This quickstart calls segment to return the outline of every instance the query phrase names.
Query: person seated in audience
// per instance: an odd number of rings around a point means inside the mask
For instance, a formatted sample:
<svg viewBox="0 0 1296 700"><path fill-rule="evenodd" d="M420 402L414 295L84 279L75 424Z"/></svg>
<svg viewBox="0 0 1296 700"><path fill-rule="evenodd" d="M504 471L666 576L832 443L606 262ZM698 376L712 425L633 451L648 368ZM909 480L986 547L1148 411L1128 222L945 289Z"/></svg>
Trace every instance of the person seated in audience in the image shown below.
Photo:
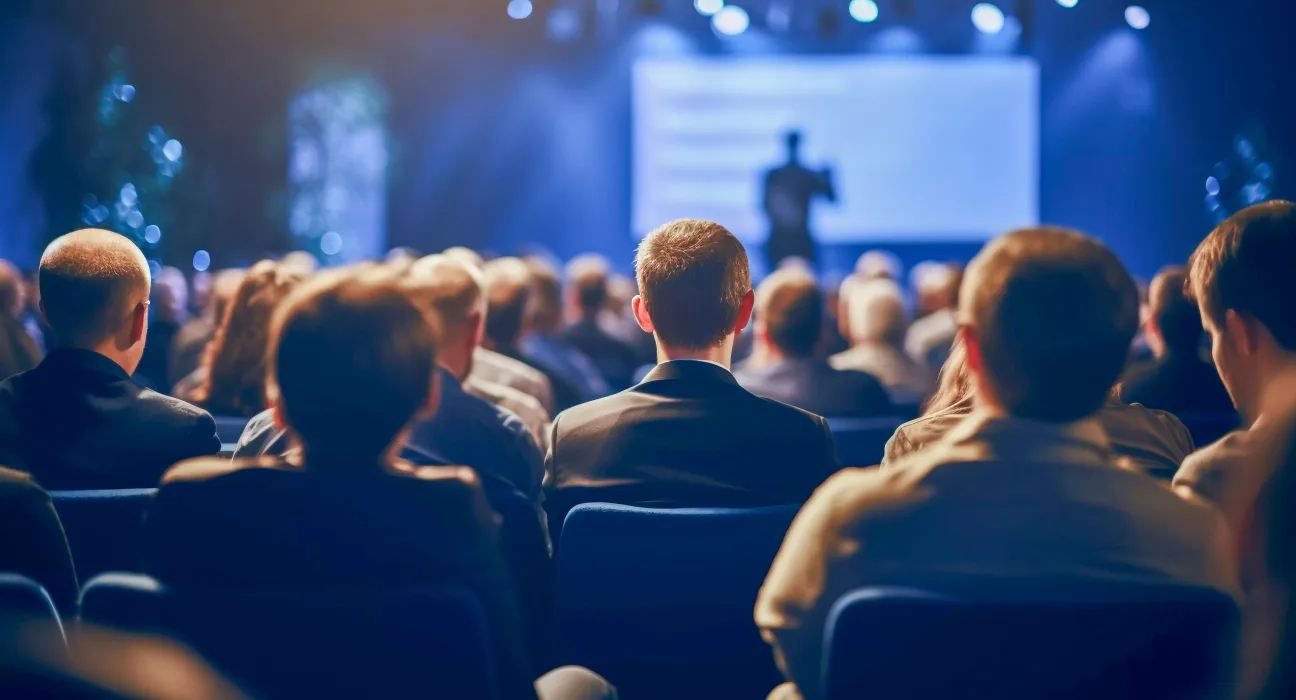
<svg viewBox="0 0 1296 700"><path fill-rule="evenodd" d="M134 384L130 378L140 361L148 332L149 267L142 253L130 240L113 232L85 228L57 238L44 250L39 269L41 308L54 337L55 349L35 368L0 382L0 464L29 472L46 489L95 489L153 487L168 467L183 459L220 452L213 418L199 408Z"/></svg>
<svg viewBox="0 0 1296 700"><path fill-rule="evenodd" d="M270 321L275 309L307 276L299 270L285 267L273 261L266 260L253 265L243 277L195 376L181 383L194 386L191 391L183 392L178 385L176 394L220 416L251 417L267 408L264 394Z"/></svg>
<svg viewBox="0 0 1296 700"><path fill-rule="evenodd" d="M910 455L890 470L846 469L821 486L797 516L759 594L754 616L787 678L805 698L818 697L826 617L840 596L863 585L950 586L978 581L1113 582L1199 586L1235 594L1236 580L1219 515L1204 503L1186 501L1146 475L1118 467L1101 423L1093 419L1124 365L1127 350L1139 322L1135 284L1117 258L1100 243L1075 232L1045 227L1012 232L989 243L971 264L960 300L960 329L974 391L975 411L929 449Z"/></svg>
<svg viewBox="0 0 1296 700"><path fill-rule="evenodd" d="M760 398L742 388L729 370L734 337L749 321L754 301L746 251L735 236L717 223L681 219L658 228L640 242L635 262L641 294L632 303L641 328L654 334L661 362L637 387L573 408L555 418L546 466L546 507L556 528L569 509L582 502L601 501L650 506L753 506L800 502L839 467L832 437L825 419L775 401Z"/></svg>
<svg viewBox="0 0 1296 700"><path fill-rule="evenodd" d="M1199 245L1189 264L1188 287L1200 310L1202 321L1211 338L1212 358L1246 428L1231 433L1187 458L1173 480L1175 487L1216 504L1225 515L1237 544L1243 585L1248 595L1243 627L1248 642L1261 644L1268 633L1264 630L1276 616L1281 592L1267 586L1263 570L1263 539L1256 530L1264 516L1255 512L1257 504L1279 461L1275 455L1282 436L1296 431L1296 284L1290 268L1296 257L1296 203L1277 200L1249 207L1226 220ZM1261 656L1243 647L1240 697L1248 697L1263 677L1264 669L1256 662Z"/></svg>
<svg viewBox="0 0 1296 700"><path fill-rule="evenodd" d="M807 272L783 268L769 276L756 289L754 306L756 354L763 356L768 364L759 368L739 367L735 375L741 385L756 395L788 404L821 416L832 417L850 417L884 415L891 412L892 405L883 387L873 375L860 371L834 369L826 359L814 357L823 322L824 299L813 276Z"/></svg>
<svg viewBox="0 0 1296 700"><path fill-rule="evenodd" d="M38 345L28 331L22 318L25 305L25 283L20 272L9 261L0 260L0 380L34 368L41 361L41 352Z"/></svg>
<svg viewBox="0 0 1296 700"><path fill-rule="evenodd" d="M905 341L906 352L916 361L934 371L943 365L955 338L957 328L956 313L962 274L955 266L928 262L918 264L910 278L917 297L919 316L909 327Z"/></svg>
<svg viewBox="0 0 1296 700"><path fill-rule="evenodd" d="M451 407L438 405L438 397L449 390L438 364L440 349L434 325L405 276L385 265L319 275L296 290L276 313L272 326L269 384L275 423L287 431L301 448L292 458L202 459L180 463L168 472L144 519L143 556L146 571L170 586L307 586L459 584L474 592L482 603L497 656L497 668L505 697L534 697L533 682L517 595L499 548L498 517L485 498L478 472L465 466L417 466L400 458L402 447L428 418Z"/></svg>
<svg viewBox="0 0 1296 700"><path fill-rule="evenodd" d="M50 497L28 474L0 467L0 531L6 534L0 541L0 572L19 574L33 580L45 588L61 615L72 617L76 613L79 587L67 539Z"/></svg>
<svg viewBox="0 0 1296 700"><path fill-rule="evenodd" d="M880 279L888 279L899 282L902 272L902 262L893 252L877 249L864 252L856 259L854 274L859 280Z"/></svg>
<svg viewBox="0 0 1296 700"><path fill-rule="evenodd" d="M902 291L892 280L875 279L852 285L846 307L852 348L829 358L829 362L835 369L864 371L877 378L887 390L895 404L916 406L928 397L934 389L934 375L926 366L915 361L906 354L903 347L908 320Z"/></svg>
<svg viewBox="0 0 1296 700"><path fill-rule="evenodd" d="M149 335L139 366L134 374L136 381L162 392L170 392L174 383L182 377L172 377L169 372L170 352L175 338L188 319L188 281L178 268L167 266L159 272L151 287Z"/></svg>
<svg viewBox="0 0 1296 700"><path fill-rule="evenodd" d="M1114 387L1096 416L1110 440L1113 452L1127 465L1162 479L1170 479L1194 448L1191 433L1174 414L1120 401ZM973 411L975 404L975 391L962 342L957 339L941 372L938 389L926 405L924 415L899 427L885 446L882 467L890 467L906 456L936 443Z"/></svg>
<svg viewBox="0 0 1296 700"><path fill-rule="evenodd" d="M1241 659L1256 669L1251 687L1247 687L1236 697L1253 697L1262 700L1287 700L1296 696L1296 602L1292 595L1296 588L1296 434L1287 426L1271 423L1259 429L1271 432L1264 437L1273 443L1273 476L1263 489L1256 509L1257 537L1250 542L1256 549L1251 559L1260 566L1265 588L1274 593L1271 597L1275 604L1260 615L1251 615L1240 645ZM1296 391L1296 386L1287 386L1288 392Z"/></svg>
<svg viewBox="0 0 1296 700"><path fill-rule="evenodd" d="M536 256L525 260L531 280L531 309L528 331L519 342L522 359L548 374L560 376L579 391L578 401L582 402L610 394L612 390L591 359L562 337L563 317L562 286L557 272L549 262Z"/></svg>
<svg viewBox="0 0 1296 700"><path fill-rule="evenodd" d="M605 260L590 255L573 260L567 267L568 285L567 292L568 316L573 320L562 332L562 339L591 360L610 388L616 391L623 390L632 384L634 372L640 364L633 348L606 329L602 316L607 306L608 290L608 266Z"/></svg>
<svg viewBox="0 0 1296 700"><path fill-rule="evenodd" d="M550 391L550 399L545 405L551 414L585 400L584 389L577 383L555 369L536 362L526 356L520 346L522 339L530 329L533 289L530 268L519 258L499 258L488 262L482 269L487 293L488 307L484 346L498 355L519 362L542 374ZM497 371L497 367L490 367L490 372L482 376L490 381Z"/></svg>
<svg viewBox="0 0 1296 700"><path fill-rule="evenodd" d="M1154 278L1150 288L1150 310L1145 325L1146 338L1154 361L1130 369L1120 387L1120 398L1127 403L1139 403L1147 407L1176 413L1199 414L1230 414L1234 410L1229 396L1213 363L1202 360L1200 352L1204 331L1199 311L1195 303L1186 296L1184 288L1188 273L1182 268L1171 268L1160 273Z"/></svg>
<svg viewBox="0 0 1296 700"><path fill-rule="evenodd" d="M235 269L219 271L212 276L211 287L201 314L188 321L176 335L171 349L169 375L177 380L172 393L181 398L196 389L200 375L194 375L201 365L208 346L222 323L227 311L243 280L246 271Z"/></svg>

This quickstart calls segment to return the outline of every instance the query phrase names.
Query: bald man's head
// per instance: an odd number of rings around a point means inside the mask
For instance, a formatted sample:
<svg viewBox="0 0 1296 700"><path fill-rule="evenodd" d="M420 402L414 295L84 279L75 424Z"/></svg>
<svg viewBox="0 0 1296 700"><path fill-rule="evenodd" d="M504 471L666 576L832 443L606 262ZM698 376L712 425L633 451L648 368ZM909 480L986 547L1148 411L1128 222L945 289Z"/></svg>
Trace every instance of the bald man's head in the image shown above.
<svg viewBox="0 0 1296 700"><path fill-rule="evenodd" d="M114 232L98 229L83 229L58 237L46 249L39 265L38 282L44 315L60 345L92 348L126 331L146 306L150 291L150 277L148 264L143 254L130 240ZM137 338L123 338L125 345L142 344L144 328L140 327Z"/></svg>
<svg viewBox="0 0 1296 700"><path fill-rule="evenodd" d="M499 258L486 263L482 270L489 307L486 325L486 335L496 348L511 348L516 344L526 324L532 295L531 273L526 263L517 258Z"/></svg>
<svg viewBox="0 0 1296 700"><path fill-rule="evenodd" d="M486 308L482 277L480 271L448 255L442 254L426 256L413 263L408 272L406 285L415 299L426 306L438 318L447 342L460 337L466 331L477 325L474 320L483 317Z"/></svg>

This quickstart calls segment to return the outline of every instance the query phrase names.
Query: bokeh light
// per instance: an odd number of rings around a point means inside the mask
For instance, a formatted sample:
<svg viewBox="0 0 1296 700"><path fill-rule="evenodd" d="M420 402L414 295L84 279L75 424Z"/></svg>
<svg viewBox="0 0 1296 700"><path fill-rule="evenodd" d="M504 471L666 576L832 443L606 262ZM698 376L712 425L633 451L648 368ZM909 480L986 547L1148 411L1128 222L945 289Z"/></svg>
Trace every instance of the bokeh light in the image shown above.
<svg viewBox="0 0 1296 700"><path fill-rule="evenodd" d="M726 6L724 0L694 0L694 7L699 13L705 16L713 16Z"/></svg>
<svg viewBox="0 0 1296 700"><path fill-rule="evenodd" d="M1137 30L1145 30L1150 24L1150 13L1143 6L1134 5L1128 7L1125 11L1125 18L1129 26Z"/></svg>
<svg viewBox="0 0 1296 700"><path fill-rule="evenodd" d="M728 36L735 36L743 33L749 28L750 18L745 10L737 6L725 6L712 17L712 26L717 33Z"/></svg>
<svg viewBox="0 0 1296 700"><path fill-rule="evenodd" d="M507 7L508 16L516 20L520 20L528 18L532 13L534 8L531 0L510 0Z"/></svg>
<svg viewBox="0 0 1296 700"><path fill-rule="evenodd" d="M999 7L991 3L979 3L972 8L972 21L977 30L986 34L996 34L1004 28L1005 22L1005 16Z"/></svg>
<svg viewBox="0 0 1296 700"><path fill-rule="evenodd" d="M873 0L852 0L849 6L849 12L852 18L859 22L866 23L875 21L879 16L879 9L877 3Z"/></svg>
<svg viewBox="0 0 1296 700"><path fill-rule="evenodd" d="M144 240L150 244L157 244L161 238L161 234L160 227L154 224L150 224L145 228L144 235Z"/></svg>
<svg viewBox="0 0 1296 700"><path fill-rule="evenodd" d="M341 252L343 240L340 234L336 231L328 231L320 238L320 249L323 254L330 256L334 256Z"/></svg>
<svg viewBox="0 0 1296 700"><path fill-rule="evenodd" d="M193 254L192 264L195 271L204 272L209 269L211 262L210 254L205 250L198 250Z"/></svg>

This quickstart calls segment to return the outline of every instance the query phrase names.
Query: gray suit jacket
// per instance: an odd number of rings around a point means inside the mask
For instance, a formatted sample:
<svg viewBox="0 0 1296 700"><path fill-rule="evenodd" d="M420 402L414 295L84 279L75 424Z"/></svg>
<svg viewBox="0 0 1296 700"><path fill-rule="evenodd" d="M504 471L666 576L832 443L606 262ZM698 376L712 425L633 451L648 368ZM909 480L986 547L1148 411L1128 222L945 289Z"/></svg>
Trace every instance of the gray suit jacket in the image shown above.
<svg viewBox="0 0 1296 700"><path fill-rule="evenodd" d="M794 520L757 600L755 618L786 676L809 698L817 696L825 621L833 602L854 588L871 585L922 585L957 578L1067 581L1106 580L1197 585L1236 593L1236 576L1222 521L1213 508L1178 497L1167 486L1137 472L1113 467L1114 456L1101 425L1093 419L1062 425L974 413L934 444L895 465L894 470L845 469L820 487Z"/></svg>

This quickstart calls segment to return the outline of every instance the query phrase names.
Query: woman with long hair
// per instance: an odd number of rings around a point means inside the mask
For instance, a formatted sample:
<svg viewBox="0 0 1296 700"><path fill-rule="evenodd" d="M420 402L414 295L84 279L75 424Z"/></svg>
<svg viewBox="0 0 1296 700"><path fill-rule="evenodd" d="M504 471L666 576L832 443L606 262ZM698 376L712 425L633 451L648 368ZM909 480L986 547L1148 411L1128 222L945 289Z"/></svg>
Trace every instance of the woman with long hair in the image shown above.
<svg viewBox="0 0 1296 700"><path fill-rule="evenodd" d="M266 364L271 319L276 307L307 276L307 272L271 261L262 261L252 266L242 280L215 335L207 348L200 371L203 375L197 387L187 399L202 406L215 415L252 417L266 408L265 394Z"/></svg>

